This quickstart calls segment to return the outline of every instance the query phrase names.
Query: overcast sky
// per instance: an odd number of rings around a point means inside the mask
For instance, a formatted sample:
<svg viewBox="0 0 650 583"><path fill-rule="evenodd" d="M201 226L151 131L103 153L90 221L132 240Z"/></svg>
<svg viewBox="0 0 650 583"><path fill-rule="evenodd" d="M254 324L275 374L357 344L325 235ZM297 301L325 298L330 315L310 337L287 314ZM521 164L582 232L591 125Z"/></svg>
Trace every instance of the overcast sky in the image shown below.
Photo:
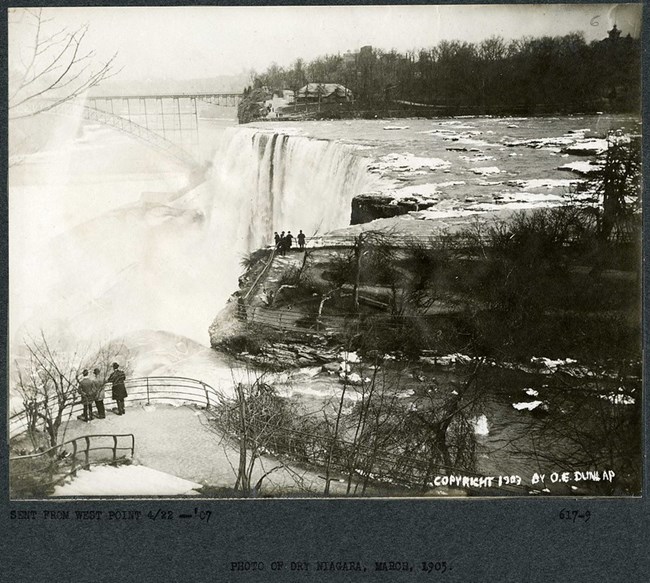
<svg viewBox="0 0 650 583"><path fill-rule="evenodd" d="M95 48L98 56L107 58L117 51L121 71L119 79L185 79L238 74L250 69L263 70L273 62L283 66L291 64L298 57L309 60L321 55L340 53L367 45L389 50L394 48L400 51L430 47L443 39L477 41L493 35L500 35L508 39L525 36L560 35L575 31L583 32L587 41L604 38L615 21L625 34L639 35L641 24L641 5L585 4L581 5L462 6L194 7L48 8L43 11L51 20L47 26L76 28L87 22L90 26L86 39L88 47ZM16 57L18 47L25 51L33 37L33 30L24 26L25 20L17 10L9 14L10 52Z"/></svg>

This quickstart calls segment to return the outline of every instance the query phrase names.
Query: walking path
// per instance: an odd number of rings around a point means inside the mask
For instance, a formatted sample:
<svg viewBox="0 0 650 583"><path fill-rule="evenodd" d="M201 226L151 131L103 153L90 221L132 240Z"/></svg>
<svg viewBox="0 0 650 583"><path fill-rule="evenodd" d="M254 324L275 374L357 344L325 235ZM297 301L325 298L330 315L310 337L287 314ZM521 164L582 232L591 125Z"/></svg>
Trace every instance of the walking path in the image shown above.
<svg viewBox="0 0 650 583"><path fill-rule="evenodd" d="M203 485L215 487L232 488L235 483L239 452L210 426L205 411L194 407L153 404L130 406L124 416L117 416L109 409L105 419L85 423L76 419L70 422L66 435L66 439L89 434L112 433L133 433L135 437L134 463ZM269 494L323 492L325 483L316 473L292 466L276 470L264 479L261 494ZM269 457L263 457L258 463L252 479L253 486L264 473L279 465L276 461ZM345 493L345 484L333 482L330 489L333 495ZM162 490L159 495L166 495Z"/></svg>

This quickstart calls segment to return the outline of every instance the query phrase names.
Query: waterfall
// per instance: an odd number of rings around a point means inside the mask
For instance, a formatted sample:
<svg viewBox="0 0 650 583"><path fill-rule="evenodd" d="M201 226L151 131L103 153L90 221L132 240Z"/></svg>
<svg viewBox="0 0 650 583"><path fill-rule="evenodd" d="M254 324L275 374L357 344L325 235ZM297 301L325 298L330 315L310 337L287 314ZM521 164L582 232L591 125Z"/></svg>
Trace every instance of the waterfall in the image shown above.
<svg viewBox="0 0 650 583"><path fill-rule="evenodd" d="M209 326L230 295L237 289L243 255L273 241L273 231L290 230L296 235L300 228L308 236L349 224L351 197L372 187L374 177L366 172L366 162L352 147L340 143L245 128L229 128L223 131L207 181L189 191L173 196L149 196L112 208L87 221L87 185L71 183L62 195L79 206L80 223L69 225L58 236L50 239L44 229L30 234L43 250L24 255L25 267L18 271L19 261L12 262L12 342L19 343L23 337L45 328L58 337L68 334L72 340L104 339L141 330L163 330L207 344ZM130 175L116 150L111 174L93 173L94 188L121 188ZM86 143L78 143L72 153L81 160L94 160ZM23 221L40 219L23 210ZM140 157L148 154L145 150L135 150ZM21 238L14 232L14 246ZM114 153L106 148L107 157Z"/></svg>
<svg viewBox="0 0 650 583"><path fill-rule="evenodd" d="M309 237L349 224L352 197L371 188L376 179L366 171L366 162L352 147L338 142L245 128L229 128L225 133L223 141L214 159L211 186L214 196L215 212L228 212L238 224L235 238L241 251L249 251L271 243L274 231L290 230L295 234L300 228Z"/></svg>

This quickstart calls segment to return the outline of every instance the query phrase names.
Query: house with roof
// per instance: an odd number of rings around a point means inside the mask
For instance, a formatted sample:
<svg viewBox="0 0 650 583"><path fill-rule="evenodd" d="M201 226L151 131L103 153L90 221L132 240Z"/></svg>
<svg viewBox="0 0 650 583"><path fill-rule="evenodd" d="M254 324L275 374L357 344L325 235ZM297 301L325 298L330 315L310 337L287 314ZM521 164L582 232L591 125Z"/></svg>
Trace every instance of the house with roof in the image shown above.
<svg viewBox="0 0 650 583"><path fill-rule="evenodd" d="M303 102L324 103L336 103L349 101L353 101L353 95L351 91L343 85L335 83L309 83L297 91L296 100L297 103Z"/></svg>

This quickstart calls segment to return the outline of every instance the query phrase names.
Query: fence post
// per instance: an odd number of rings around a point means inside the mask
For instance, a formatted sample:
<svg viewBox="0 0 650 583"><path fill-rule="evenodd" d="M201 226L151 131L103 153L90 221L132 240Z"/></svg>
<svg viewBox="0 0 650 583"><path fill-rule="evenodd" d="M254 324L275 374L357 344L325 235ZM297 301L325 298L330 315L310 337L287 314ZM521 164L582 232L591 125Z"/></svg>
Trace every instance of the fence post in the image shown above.
<svg viewBox="0 0 650 583"><path fill-rule="evenodd" d="M117 436L115 435L113 435L113 461L116 461L117 457Z"/></svg>
<svg viewBox="0 0 650 583"><path fill-rule="evenodd" d="M85 465L86 469L89 468L89 459L90 441L90 437L88 436L84 436L85 442L86 442L85 455Z"/></svg>
<svg viewBox="0 0 650 583"><path fill-rule="evenodd" d="M149 383L149 377L146 377L146 381L147 399L147 403L148 405L150 404L150 400Z"/></svg>
<svg viewBox="0 0 650 583"><path fill-rule="evenodd" d="M76 439L72 441L73 445L72 462L72 470L74 471L76 467L77 444L78 443Z"/></svg>
<svg viewBox="0 0 650 583"><path fill-rule="evenodd" d="M210 407L210 402L209 395L206 384L202 382L201 383L201 384L203 387L205 393L206 399L206 409L207 411Z"/></svg>

